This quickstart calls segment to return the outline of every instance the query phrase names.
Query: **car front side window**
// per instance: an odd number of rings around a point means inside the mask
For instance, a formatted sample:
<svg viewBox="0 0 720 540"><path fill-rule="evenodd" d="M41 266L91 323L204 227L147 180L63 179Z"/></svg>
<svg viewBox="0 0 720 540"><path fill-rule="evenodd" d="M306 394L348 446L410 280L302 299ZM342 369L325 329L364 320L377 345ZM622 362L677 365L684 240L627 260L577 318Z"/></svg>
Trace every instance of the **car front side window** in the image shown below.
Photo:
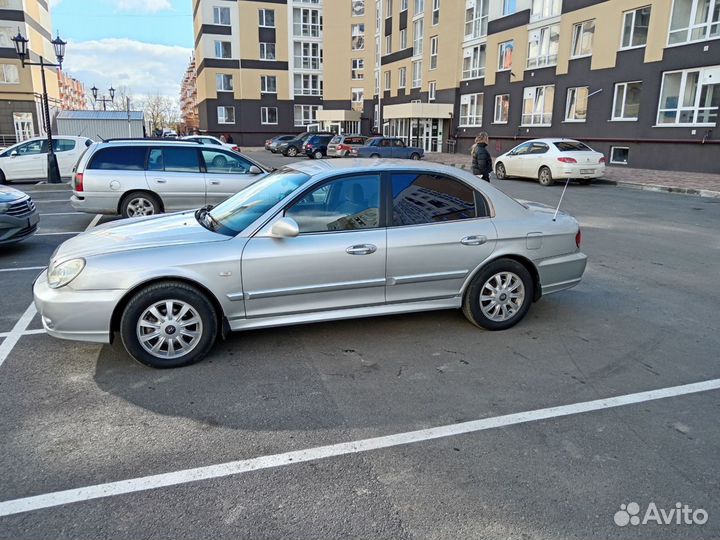
<svg viewBox="0 0 720 540"><path fill-rule="evenodd" d="M252 164L240 156L231 154L227 152L216 150L209 150L203 149L202 153L206 166L207 173L214 174L247 174Z"/></svg>
<svg viewBox="0 0 720 540"><path fill-rule="evenodd" d="M300 233L313 233L372 229L380 226L380 206L381 180L378 174L367 174L338 179L313 191L286 210L285 215L295 220L299 224Z"/></svg>

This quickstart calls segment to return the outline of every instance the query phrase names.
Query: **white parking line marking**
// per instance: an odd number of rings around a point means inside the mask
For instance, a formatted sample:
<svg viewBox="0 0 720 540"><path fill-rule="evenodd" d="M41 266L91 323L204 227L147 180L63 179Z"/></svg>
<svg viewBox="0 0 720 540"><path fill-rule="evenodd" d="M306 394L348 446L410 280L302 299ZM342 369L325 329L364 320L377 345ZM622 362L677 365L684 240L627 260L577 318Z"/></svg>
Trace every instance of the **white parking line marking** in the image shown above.
<svg viewBox="0 0 720 540"><path fill-rule="evenodd" d="M95 227L103 216L102 214L96 214L93 218L89 225L87 226L86 231Z"/></svg>
<svg viewBox="0 0 720 540"><path fill-rule="evenodd" d="M81 234L81 232L75 231L69 231L67 232L52 232L36 233L35 237L36 236L41 236L60 235L76 235Z"/></svg>
<svg viewBox="0 0 720 540"><path fill-rule="evenodd" d="M26 330L21 333L21 336L44 334L46 333L44 329L33 329L31 330ZM5 338L9 336L11 332L4 332L0 333L0 338Z"/></svg>
<svg viewBox="0 0 720 540"><path fill-rule="evenodd" d="M0 367L2 365L12 350L19 339L25 331L37 312L34 303L31 303L21 317L16 323L13 328L8 334L0 346Z"/></svg>
<svg viewBox="0 0 720 540"><path fill-rule="evenodd" d="M36 204L45 203L55 203L68 202L70 201L69 197L68 199L61 199L45 200L41 200L33 199L33 200Z"/></svg>
<svg viewBox="0 0 720 540"><path fill-rule="evenodd" d="M53 213L41 213L40 216L58 216L77 215L82 215L85 213L81 212L57 212Z"/></svg>
<svg viewBox="0 0 720 540"><path fill-rule="evenodd" d="M556 418L707 391L720 389L720 378L701 382L567 405L529 411L426 429L272 455L208 466L66 490L6 501L0 503L0 517L79 502L150 490L255 471L404 445L537 421Z"/></svg>
<svg viewBox="0 0 720 540"><path fill-rule="evenodd" d="M8 268L4 268L0 269L0 272L7 272L24 271L37 270L41 270L46 268L46 266L31 266L33 267L28 267Z"/></svg>
<svg viewBox="0 0 720 540"><path fill-rule="evenodd" d="M23 189L24 193L31 194L36 194L55 193L71 193L71 190L24 190Z"/></svg>

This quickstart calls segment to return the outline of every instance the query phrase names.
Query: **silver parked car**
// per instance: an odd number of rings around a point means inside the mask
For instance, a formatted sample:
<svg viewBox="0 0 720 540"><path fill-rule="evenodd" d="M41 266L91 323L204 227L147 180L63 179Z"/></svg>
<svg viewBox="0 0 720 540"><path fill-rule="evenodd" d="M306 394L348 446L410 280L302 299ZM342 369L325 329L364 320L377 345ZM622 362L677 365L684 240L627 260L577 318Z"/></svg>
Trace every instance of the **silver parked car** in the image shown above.
<svg viewBox="0 0 720 540"><path fill-rule="evenodd" d="M587 258L580 250L580 230L576 219L542 205L518 202L467 172L441 165L403 161L332 160L294 163L267 176L215 208L120 221L103 225L62 243L34 285L34 298L47 333L60 338L109 343L117 332L128 352L137 360L152 367L178 367L203 359L223 330L243 330L301 323L461 307L471 323L492 330L504 330L518 323L540 296L570 288L581 282Z"/></svg>
<svg viewBox="0 0 720 540"><path fill-rule="evenodd" d="M269 170L248 157L224 148L191 142L152 140L120 140L109 142L92 144L78 162L72 182L73 194L71 198L71 205L78 211L136 217L194 208L209 204L218 204L264 176Z"/></svg>

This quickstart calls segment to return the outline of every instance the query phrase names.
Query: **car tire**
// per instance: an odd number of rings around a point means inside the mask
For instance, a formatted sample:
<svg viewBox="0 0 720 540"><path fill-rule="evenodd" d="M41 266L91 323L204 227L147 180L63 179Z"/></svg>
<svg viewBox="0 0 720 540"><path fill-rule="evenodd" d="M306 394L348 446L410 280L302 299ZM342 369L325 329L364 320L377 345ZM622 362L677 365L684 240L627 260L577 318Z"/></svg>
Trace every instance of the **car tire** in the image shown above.
<svg viewBox="0 0 720 540"><path fill-rule="evenodd" d="M420 160L420 156L419 154L414 152L414 153L411 154L410 159L415 160Z"/></svg>
<svg viewBox="0 0 720 540"><path fill-rule="evenodd" d="M147 216L162 213L162 207L159 198L155 195L151 193L138 191L128 193L123 198L120 205L120 212L122 217L126 218Z"/></svg>
<svg viewBox="0 0 720 540"><path fill-rule="evenodd" d="M1 169L0 172L0 185L4 185L8 184L8 182L4 173Z"/></svg>
<svg viewBox="0 0 720 540"><path fill-rule="evenodd" d="M380 155L376 153L369 156L371 157L369 158L374 159L379 159L380 157Z"/></svg>
<svg viewBox="0 0 720 540"><path fill-rule="evenodd" d="M212 302L200 290L185 283L168 281L148 286L135 294L124 308L120 323L120 334L122 342L127 351L134 359L143 364L157 369L181 367L196 363L203 359L215 343L218 335L218 317ZM172 309L172 314L168 318L168 303ZM157 352L151 351L157 347Z"/></svg>
<svg viewBox="0 0 720 540"><path fill-rule="evenodd" d="M298 153L298 152L297 148L293 147L289 147L286 152L285 155L285 156L290 157L296 157Z"/></svg>
<svg viewBox="0 0 720 540"><path fill-rule="evenodd" d="M467 319L476 326L493 331L505 330L514 326L524 318L529 309L534 297L534 281L529 271L520 263L511 259L499 259L489 264L478 273L473 279L464 295L462 309ZM513 300L512 295L518 295Z"/></svg>
<svg viewBox="0 0 720 540"><path fill-rule="evenodd" d="M323 158L323 154L322 151L318 150L313 153L313 159L321 159Z"/></svg>
<svg viewBox="0 0 720 540"><path fill-rule="evenodd" d="M540 168L538 175L538 180L540 184L547 187L552 186L556 181L553 179L551 170L546 166Z"/></svg>
<svg viewBox="0 0 720 540"><path fill-rule="evenodd" d="M504 180L508 178L504 164L501 162L496 164L495 170L495 174L498 180Z"/></svg>

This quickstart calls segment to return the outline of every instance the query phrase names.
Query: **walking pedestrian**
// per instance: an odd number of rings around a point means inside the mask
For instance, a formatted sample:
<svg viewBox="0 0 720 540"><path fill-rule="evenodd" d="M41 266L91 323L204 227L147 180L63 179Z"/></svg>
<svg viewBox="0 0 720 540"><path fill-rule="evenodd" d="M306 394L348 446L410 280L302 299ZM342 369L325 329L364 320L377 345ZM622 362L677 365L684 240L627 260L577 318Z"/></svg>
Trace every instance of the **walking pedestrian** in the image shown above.
<svg viewBox="0 0 720 540"><path fill-rule="evenodd" d="M226 143L226 139L224 134L221 134L219 138L222 143Z"/></svg>
<svg viewBox="0 0 720 540"><path fill-rule="evenodd" d="M492 158L487 149L489 138L488 134L485 132L481 132L475 139L475 144L471 147L472 165L472 170L473 174L480 177L484 180L489 182L490 180L489 174L493 171Z"/></svg>

